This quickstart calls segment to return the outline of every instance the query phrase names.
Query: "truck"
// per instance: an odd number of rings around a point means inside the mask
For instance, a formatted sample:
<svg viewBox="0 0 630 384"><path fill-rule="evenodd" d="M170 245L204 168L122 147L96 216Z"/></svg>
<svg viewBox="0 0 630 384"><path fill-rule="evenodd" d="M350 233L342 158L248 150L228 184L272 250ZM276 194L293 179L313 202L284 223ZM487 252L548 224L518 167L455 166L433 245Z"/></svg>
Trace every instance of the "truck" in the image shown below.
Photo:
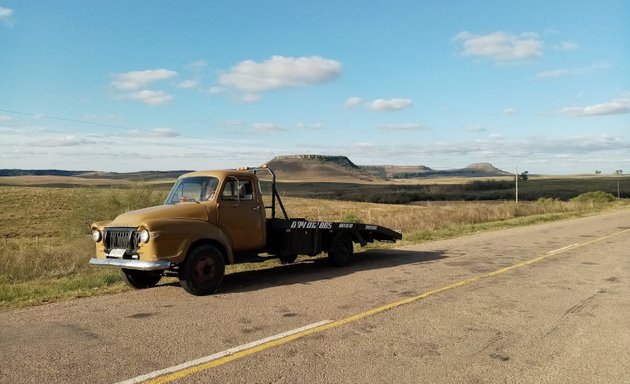
<svg viewBox="0 0 630 384"><path fill-rule="evenodd" d="M355 243L362 246L375 241L394 242L402 238L401 233L378 225L357 223L314 221L303 218L289 218L277 188L275 171L265 166L252 168L242 168L231 170L197 171L184 174L176 180L163 205L126 212L109 221L94 222L91 226L91 233L96 247L95 256L88 261L92 265L120 268L123 281L132 288L140 289L154 287L163 276L176 276L184 290L193 295L207 295L216 292L224 278L226 265L250 261L254 258L277 257L284 263L293 263L299 255L315 256L325 252L333 266L345 266L351 262ZM270 178L270 196L262 193L262 183L268 186ZM259 177L260 172L265 172L265 181ZM279 218L278 207L282 214Z"/></svg>

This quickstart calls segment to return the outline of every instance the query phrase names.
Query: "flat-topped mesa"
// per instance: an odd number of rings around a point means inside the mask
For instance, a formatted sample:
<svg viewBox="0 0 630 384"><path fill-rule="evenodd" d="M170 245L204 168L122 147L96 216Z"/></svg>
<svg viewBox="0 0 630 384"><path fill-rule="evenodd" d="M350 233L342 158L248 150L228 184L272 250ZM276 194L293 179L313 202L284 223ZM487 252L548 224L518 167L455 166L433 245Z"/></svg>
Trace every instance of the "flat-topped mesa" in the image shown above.
<svg viewBox="0 0 630 384"><path fill-rule="evenodd" d="M356 168L360 168L356 165L345 156L334 156L322 155L306 154L304 155L287 155L277 156L272 159L269 163L286 160L302 160L315 161L323 163L332 163L344 167Z"/></svg>
<svg viewBox="0 0 630 384"><path fill-rule="evenodd" d="M474 163L469 165L465 168L463 169L467 169L474 170L484 172L505 172L495 167L491 164L486 162L487 163Z"/></svg>

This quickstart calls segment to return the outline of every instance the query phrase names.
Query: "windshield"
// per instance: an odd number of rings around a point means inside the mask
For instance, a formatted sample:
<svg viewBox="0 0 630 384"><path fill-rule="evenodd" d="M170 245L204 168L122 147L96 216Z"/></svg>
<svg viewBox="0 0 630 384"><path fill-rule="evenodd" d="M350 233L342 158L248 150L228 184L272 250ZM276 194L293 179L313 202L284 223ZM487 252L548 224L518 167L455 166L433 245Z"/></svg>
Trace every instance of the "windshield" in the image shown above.
<svg viewBox="0 0 630 384"><path fill-rule="evenodd" d="M167 197L165 204L176 204L186 202L195 202L208 201L213 199L219 183L219 179L211 176L200 176L198 177L190 177L178 179Z"/></svg>

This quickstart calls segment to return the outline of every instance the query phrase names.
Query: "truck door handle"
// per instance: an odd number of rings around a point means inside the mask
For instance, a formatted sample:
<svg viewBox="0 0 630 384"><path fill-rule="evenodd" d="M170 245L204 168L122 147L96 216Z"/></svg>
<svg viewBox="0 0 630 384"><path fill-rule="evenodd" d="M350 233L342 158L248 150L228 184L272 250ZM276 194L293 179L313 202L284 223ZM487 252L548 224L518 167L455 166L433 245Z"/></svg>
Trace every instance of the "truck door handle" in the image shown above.
<svg viewBox="0 0 630 384"><path fill-rule="evenodd" d="M257 207L253 208L254 211L258 211L262 208L259 206L255 206Z"/></svg>

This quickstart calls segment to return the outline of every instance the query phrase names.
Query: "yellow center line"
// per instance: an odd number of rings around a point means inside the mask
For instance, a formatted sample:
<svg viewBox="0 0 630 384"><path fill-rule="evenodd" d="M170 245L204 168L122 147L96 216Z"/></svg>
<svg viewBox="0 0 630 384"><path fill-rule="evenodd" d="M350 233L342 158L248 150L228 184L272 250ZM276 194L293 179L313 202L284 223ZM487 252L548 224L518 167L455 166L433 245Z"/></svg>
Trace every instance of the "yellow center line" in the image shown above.
<svg viewBox="0 0 630 384"><path fill-rule="evenodd" d="M537 257L487 273L462 280L446 286L369 310L338 320L256 346L216 360L194 366L147 381L144 383L157 384L162 384L186 377L195 373L213 368L266 350L296 340L350 323L408 304L412 303L443 292L471 284L480 280L500 275L519 268L536 263L549 257L590 245L622 234L630 232L630 228L612 234L585 242L558 249Z"/></svg>

